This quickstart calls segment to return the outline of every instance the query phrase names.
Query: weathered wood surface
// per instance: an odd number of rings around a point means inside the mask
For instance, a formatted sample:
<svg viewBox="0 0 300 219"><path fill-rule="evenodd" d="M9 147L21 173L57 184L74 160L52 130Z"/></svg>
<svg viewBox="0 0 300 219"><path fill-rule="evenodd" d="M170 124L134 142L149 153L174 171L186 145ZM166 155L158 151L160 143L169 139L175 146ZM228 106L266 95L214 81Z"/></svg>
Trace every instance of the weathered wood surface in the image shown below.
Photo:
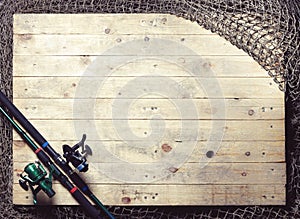
<svg viewBox="0 0 300 219"><path fill-rule="evenodd" d="M226 125L221 128L224 130L223 140L242 141L240 140L249 141L254 140L277 141L284 141L284 133L282 133L284 124L283 120L269 120L265 121L242 121L244 127L242 128L238 121L226 121ZM180 137L182 121L170 120L166 120L164 121L166 128L163 139L166 141L173 140L187 141L208 140L211 129L212 122L208 120L189 120L188 122L191 126L187 128L187 134ZM57 139L74 141L80 137L76 135L76 132L74 126L74 121L70 120L33 120L32 124L38 128L41 133L45 133L46 139L51 140L57 140ZM125 140L120 137L120 133L114 128L114 120L77 120L76 124L84 130L88 130L93 123L99 130L100 140ZM128 125L134 133L141 138L146 137L151 135L151 124L150 120L115 120L122 124L128 124ZM91 140L99 140L99 137L94 133L90 133L89 138ZM198 136L193 135L193 130L196 125L199 125ZM21 136L15 135L14 140L20 140ZM57 129L53 132L53 127L65 127L62 129ZM223 125L223 121L217 121L214 123ZM136 139L132 136L127 139L128 141ZM189 130L192 134L188 134ZM157 128L159 126L153 126ZM218 138L213 140L219 140Z"/></svg>
<svg viewBox="0 0 300 219"><path fill-rule="evenodd" d="M123 35L118 38L114 36L90 35L85 35L85 42L82 41L82 35L65 35L62 34L58 35L14 35L14 50L16 55L100 55L107 50L121 43L125 43L135 40L145 41L145 36L127 35ZM152 36L146 36L150 39L149 43L151 46L151 37L155 38L159 38L163 40L171 40L180 43L197 51L199 55L246 55L245 53L235 48L227 41L216 35L209 36L203 35L196 36L194 35L174 35L169 36L165 35L154 35ZM174 49L178 55L190 55L184 51ZM174 54L173 51L164 51L165 56ZM123 54L117 52L111 55L119 56ZM136 53L128 51L128 55L136 55ZM199 40L200 43L193 43Z"/></svg>
<svg viewBox="0 0 300 219"><path fill-rule="evenodd" d="M167 98L178 99L211 98L259 98L257 99L264 98L283 97L282 93L278 88L275 83L272 83L272 79L266 78L218 78L218 82L224 94L217 93L209 96L204 90L199 88L199 85L195 79L188 77L173 77L170 79L182 87L178 87L178 93L171 93ZM70 98L74 99L76 94L76 98L93 98L93 96L84 92L80 93L76 93L76 87L82 78L80 77L47 77L47 81L44 77L26 77L22 78L16 77L13 81L14 85L21 91L14 98ZM120 89L128 84L128 83L135 78L129 77L109 77L97 97L100 98L113 98L118 97L131 98L136 98L136 94L137 93L144 94L144 88L164 86L165 79L161 81L159 77L154 77L145 84L137 84L135 93L119 93ZM93 87L98 85L98 78L93 77L84 79L85 83ZM206 84L211 84L215 82L216 78L207 78L201 79L201 83ZM151 98L155 97L154 94L149 94L143 98ZM179 92L183 86L187 92L179 93ZM144 77L143 81L147 81L147 77ZM158 96L155 98L162 98L164 97ZM264 93L260 92L264 89Z"/></svg>
<svg viewBox="0 0 300 219"><path fill-rule="evenodd" d="M184 34L189 35L193 34L202 35L213 35L210 31L201 28L195 23L191 23L190 21L174 16L170 16L163 14L131 14L130 16L127 14L88 14L90 15L82 14L77 14L75 17L74 14L25 14L21 16L17 14L14 18L14 34L35 34L39 35L44 34L61 34L63 33L81 35L144 35L148 33L150 34L169 35Z"/></svg>
<svg viewBox="0 0 300 219"><path fill-rule="evenodd" d="M276 182L276 184L285 184L285 165L281 163L265 163L262 165L259 163L211 163L203 167L197 162L195 163L186 163L173 174L170 170L170 175L166 178L160 178L150 183L153 184L183 184L187 185L194 184L199 184L199 186L203 184L226 185L236 185L245 184L249 185L258 184L270 184L270 182ZM123 163L100 163L96 164L92 164L88 174L84 176L88 182L96 184L119 184L123 183L108 177L101 173L96 167L111 167L111 171L120 172L127 170ZM26 162L18 163L16 161L14 167L16 175L22 171L22 167L26 166ZM18 183L17 178L13 182Z"/></svg>
<svg viewBox="0 0 300 219"><path fill-rule="evenodd" d="M104 185L100 184L91 184L90 186L93 192L101 198L102 202L108 205L191 205L199 205L200 202L203 206L220 205L285 205L285 186L272 184L268 185L187 185L116 185L108 184ZM59 203L62 205L77 205L76 201L71 196L61 185L55 183L54 188L57 193L55 198L49 199L44 194L40 194L39 199L42 202L39 204L50 205ZM32 201L29 193L23 190L15 183L13 192L18 195L13 197L15 202L31 205Z"/></svg>
<svg viewBox="0 0 300 219"><path fill-rule="evenodd" d="M224 103L226 107L226 118L232 120L282 120L284 116L282 99L277 99L224 99ZM15 97L14 101L16 105L20 106L20 110L26 113L27 117L32 120L47 119L58 119L62 120L74 118L73 109L74 99L60 99L34 98L30 99L26 98L18 99ZM181 119L181 117L168 99L148 98L150 99L142 99L131 104L133 105L128 115L114 115L116 119L146 119L158 113L166 120L176 120ZM94 100L95 108L98 109L102 108L99 111L95 110L95 115L91 115L89 119L110 119L112 116L111 106L115 103L113 98L100 98ZM214 113L211 109L210 100L206 99L192 99L199 112L197 118L193 115L186 114L187 119L211 119ZM84 106L90 102L90 100L82 99L78 99L78 104ZM177 102L181 105L187 105L190 100L184 99L178 99ZM124 99L123 106L131 102L131 99ZM80 118L80 114L77 114L75 118Z"/></svg>
<svg viewBox="0 0 300 219"><path fill-rule="evenodd" d="M285 162L285 154L283 149L284 145L284 141L222 141L219 149L216 153L214 158L209 162L224 163L265 163L263 162L272 163ZM87 144L93 147L103 143L107 149L119 157L123 157L127 160L138 162L154 162L167 155L160 147L153 146L137 150L137 149L131 147L130 140L124 146L123 141L115 141L111 140L105 141L95 141L87 140ZM24 162L37 159L34 153L23 153L29 148L22 140L15 140L13 145L14 157L17 158L17 162ZM193 152L189 158L189 162L199 162L199 157L206 156L202 149L205 147L206 141L197 141ZM60 151L63 144L69 144L73 145L77 143L75 140L71 140L55 141L51 141L52 145L55 150ZM171 145L182 144L175 141L169 142ZM108 162L109 160L104 158L100 162ZM123 150L119 150L121 145ZM162 141L160 145L164 145Z"/></svg>
<svg viewBox="0 0 300 219"><path fill-rule="evenodd" d="M14 103L48 140L57 151L61 151L61 144L75 144L79 139L74 124L82 128L82 134L94 123L99 135L87 132L88 142L97 155L97 147L104 146L106 150L120 159L114 162L106 156L97 161L93 156L90 171L84 176L104 204L116 205L285 205L285 166L284 95L264 70L245 53L233 46L229 42L189 21L169 15L159 14L90 14L66 15L58 14L15 14L14 19L14 46L13 67ZM170 167L169 175L149 182L144 181L132 183L117 180L101 172L102 168L109 169L116 174L126 171L123 161L135 164L154 164L164 159L178 155L187 157L185 162L178 166ZM37 159L16 133L14 133L13 149L14 155L14 204L32 204L31 193L22 190L17 183L19 175L27 163ZM172 41L180 45L172 50L163 51L159 47L156 54L135 54L137 47L125 54L111 49L128 42L135 41L148 47L157 39ZM76 203L56 181L54 185L57 195L51 200L41 197L43 204L72 205ZM155 144L147 144L144 139L151 136L153 127L152 120L162 121L166 127L162 136ZM145 93L150 88L164 88L166 79L174 82L173 92L165 96L154 92L136 97L136 93ZM207 164L204 158L208 155L206 147L208 140L221 145ZM120 92L123 87L137 78L142 78L144 83L136 85L135 93ZM110 74L89 74L90 67L95 61L103 63L102 71ZM85 89L99 89L93 96L89 92L75 93L83 79L89 86ZM224 102L224 117L216 119L221 109L210 104L212 99ZM213 123L224 131L223 138L210 136ZM195 59L200 60L200 64L196 66L200 73L196 77L186 66L192 65ZM125 140L120 133L130 128L140 141L129 136ZM204 86L212 84L211 89L215 88L215 82L223 92L207 93ZM185 131L192 134L181 136L182 121L191 125ZM127 114L112 114L115 107L129 111ZM114 121L128 125L116 130ZM92 115L86 116L83 112L94 106ZM188 106L192 102L197 110L197 116ZM194 51L192 55L186 50L179 49L184 46ZM125 60L125 64L113 66L111 60L121 63ZM100 79L105 81L100 90L97 83ZM199 128L195 137L194 130L195 124ZM81 106L78 110L74 112L74 106ZM193 145L192 151L185 147ZM140 147L132 147L141 143ZM123 101L116 103L115 99ZM180 107L185 110L180 113Z"/></svg>
<svg viewBox="0 0 300 219"><path fill-rule="evenodd" d="M14 69L15 77L34 76L39 76L72 77L76 77L81 76L86 69L92 62L96 60L98 56L52 56L46 55L44 56L34 55L28 56L14 56L13 62L16 63ZM256 62L250 61L248 56L202 56L203 63L203 67L210 67L214 73L216 77L247 78L247 77L256 78L256 77L263 78L269 78L265 71ZM141 76L144 72L145 65L148 66L147 73L150 74L163 73L163 76L192 76L179 67L179 66L165 62L161 60L138 60L129 62L125 65L114 69L107 68L110 70L117 70L121 68L121 70L114 72L114 76ZM188 62L190 60L184 60L184 56L178 56L174 58L179 64L184 61ZM19 65L18 63L22 63L23 65ZM115 57L117 60L119 57Z"/></svg>

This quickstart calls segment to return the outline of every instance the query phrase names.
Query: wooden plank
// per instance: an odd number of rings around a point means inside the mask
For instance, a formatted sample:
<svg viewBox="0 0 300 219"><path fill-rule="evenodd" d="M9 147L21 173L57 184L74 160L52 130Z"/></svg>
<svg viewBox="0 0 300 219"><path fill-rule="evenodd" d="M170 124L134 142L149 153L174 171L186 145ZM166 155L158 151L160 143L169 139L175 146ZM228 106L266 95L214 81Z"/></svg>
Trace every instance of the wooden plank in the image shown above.
<svg viewBox="0 0 300 219"><path fill-rule="evenodd" d="M115 176L123 176L125 172L131 175L128 179L132 179L132 184L142 184L146 182L149 184L178 185L190 185L197 184L201 185L206 184L220 185L224 184L233 185L252 185L263 184L267 185L274 184L284 185L286 181L285 177L286 168L285 163L210 163L206 165L201 165L198 163L185 163L181 166L176 167L171 166L168 168L167 164L165 169L158 169L155 164L145 165L144 179L138 177L138 173L135 173L135 169L142 164L140 163L131 163L131 165L126 165L126 162L117 163L108 163L91 163L88 174L83 174L82 176L88 183L107 184L124 184L124 182L118 180L107 176L107 170ZM23 163L15 162L14 165L14 182L17 183L19 174L21 173L28 162ZM151 165L155 171L148 169ZM176 171L172 171L175 167ZM137 166L134 169L133 166Z"/></svg>
<svg viewBox="0 0 300 219"><path fill-rule="evenodd" d="M219 205L285 205L285 185L198 185L189 185L188 187L184 185L111 185L91 184L90 186L92 190L101 200L106 205L144 205L148 206L153 205L202 205L206 206ZM47 198L41 193L39 197L40 204L47 205L77 205L76 201L71 196L62 186L58 184L54 184L54 190L56 191L56 195L51 199ZM14 192L13 201L16 204L23 204L32 205L32 198L30 193L21 189L19 185L15 184L13 194Z"/></svg>
<svg viewBox="0 0 300 219"><path fill-rule="evenodd" d="M64 55L101 55L105 52L110 55L119 56L127 55L138 56L154 56L156 57L178 55L232 55L244 56L248 55L244 51L236 49L227 41L219 36L215 35L210 36L202 35L161 35L153 34L145 36L137 35L122 35L118 36L114 35L109 35L105 36L99 35L73 35L68 34L64 35L22 35L14 34L14 55ZM156 47L164 45L168 43L173 43L177 45L173 51ZM122 41L123 45L128 42L126 51L123 49L113 48L121 44ZM146 53L147 48L153 48L150 54ZM192 50L183 49L184 47L194 49ZM106 51L112 48L114 50ZM136 49L132 47L136 45ZM141 53L137 53L138 50ZM192 51L197 51L196 53Z"/></svg>
<svg viewBox="0 0 300 219"><path fill-rule="evenodd" d="M189 77L171 77L164 79L157 77L137 77L101 77L103 78L89 77L84 78L78 77L27 77L25 78L13 77L15 99L26 98L117 98L137 98L137 94L148 94L141 97L144 98L166 98L161 95L155 95L152 93L166 92L172 90L168 96L168 98L180 99L201 98L264 98L268 99L273 98L283 98L284 93L279 90L277 84L275 84L271 78L202 78L198 81ZM98 88L97 96L88 88ZM80 92L76 92L78 86L82 87ZM134 90L132 85L128 86L127 83L134 83ZM122 89L126 92L119 93ZM165 83L169 83L167 89ZM199 85L205 85L205 89ZM80 85L84 83L84 88ZM220 93L216 87L220 89ZM105 79L105 83L100 83L104 81ZM127 85L127 90L125 89Z"/></svg>
<svg viewBox="0 0 300 219"><path fill-rule="evenodd" d="M212 163L224 163L228 162L232 163L241 162L246 163L285 162L284 141L222 141L219 150L215 152L215 156L209 161ZM93 151L100 145L104 145L107 150L116 156L128 161L137 163L148 162L156 162L168 155L168 152L164 151L161 146L165 143L161 142L154 146L146 146L142 148L135 148L130 145L136 143L128 141L124 144L124 141L93 141L89 140L89 136L87 136L87 143ZM34 153L30 153L30 149L23 141L15 140L13 142L14 162L27 162L36 160L36 156ZM204 141L199 141L195 142L194 151L190 155L186 154L188 158L187 162L201 162L200 158L207 155L203 148L208 144ZM74 141L59 141L51 141L50 143L55 150L62 153L62 144L74 145L78 142ZM178 146L186 143L184 142L180 142L170 141L169 144L175 151ZM102 157L101 162L105 163L110 161L110 159L106 157ZM190 141L188 144L191 145Z"/></svg>
<svg viewBox="0 0 300 219"><path fill-rule="evenodd" d="M66 33L79 35L83 34L100 35L121 35L138 34L142 35L151 33L171 35L175 33L177 34L192 35L196 34L205 35L212 35L211 32L203 28L199 28L199 25L195 22L193 23L183 18L177 17L175 15L161 14L76 14L76 16L73 14L14 14L14 34L62 34Z"/></svg>
<svg viewBox="0 0 300 219"><path fill-rule="evenodd" d="M22 56L16 55L13 57L14 67L14 77L20 77L37 76L39 77L44 76L73 77L82 76L89 65L97 59L100 60L105 60L109 57L100 56L35 56ZM203 69L210 68L215 77L246 77L244 78L259 77L269 78L269 76L264 69L255 62L248 56L229 56L231 57L223 56L199 56L199 59L203 60ZM183 56L179 56L173 59L177 62L171 63L163 60L136 60L127 62L125 65L119 66L114 68L110 66L104 65L104 69L113 73L114 76L140 76L145 74L145 72L150 75L160 74L163 76L189 76L189 73L180 68L184 59L186 64L188 64L190 60ZM191 57L192 61L198 57ZM210 77L207 75L203 75L203 77ZM118 57L114 57L116 60Z"/></svg>
<svg viewBox="0 0 300 219"><path fill-rule="evenodd" d="M189 124L183 132L182 129L183 127L181 119L177 121L171 120L162 121L151 125L151 120L114 120L116 121L111 120L79 120L75 121L71 120L33 120L32 123L39 131L45 135L46 139L51 140L76 140L82 137L76 135L74 127L80 127L88 135L90 140L123 140L119 134L130 133L126 140L136 140L137 138L141 141L144 141L146 137L151 136L151 130L157 131L162 127L158 127L161 123L165 123L164 131L160 137L162 141L185 141L208 140L208 138L213 138L210 140L220 140L220 135L214 135L210 136L212 128L212 122L205 120L187 120L185 124ZM224 130L223 140L240 141L260 140L269 141L280 141L284 140L284 120L258 120L256 121L245 121L241 122L229 121L215 121L215 126L221 128L217 130ZM16 134L14 134L14 140L20 140L20 137ZM53 133L53 127L65 127L62 129L56 129ZM198 132L194 129L198 126ZM118 125L117 130L114 124ZM90 127L95 127L95 129Z"/></svg>
<svg viewBox="0 0 300 219"><path fill-rule="evenodd" d="M138 100L126 99L122 99L122 102L117 107L128 109L128 114L124 115L118 114L112 114L113 107L117 106L114 103L116 99L97 99L93 101L85 99L78 99L74 100L70 99L15 99L14 103L20 111L24 113L28 119L32 120L43 119L55 119L59 120L66 119L81 119L81 114L75 114L74 109L73 109L75 101L77 106L82 106L81 110L79 108L78 112L84 109L87 105L93 107L90 103L94 104L94 114L91 114L89 118L84 117L84 119L108 119L112 118L117 119L149 119L158 114L163 118L161 119L169 120L173 119L177 120L183 118L179 110L176 106L187 106L192 102L195 106L197 110L197 115L186 112L185 119L212 119L212 116L215 115L217 110L210 106L210 99L179 99L176 101L176 105L168 99L144 99ZM241 99L237 100L233 99L224 99L226 120L273 120L284 119L284 108L282 99Z"/></svg>

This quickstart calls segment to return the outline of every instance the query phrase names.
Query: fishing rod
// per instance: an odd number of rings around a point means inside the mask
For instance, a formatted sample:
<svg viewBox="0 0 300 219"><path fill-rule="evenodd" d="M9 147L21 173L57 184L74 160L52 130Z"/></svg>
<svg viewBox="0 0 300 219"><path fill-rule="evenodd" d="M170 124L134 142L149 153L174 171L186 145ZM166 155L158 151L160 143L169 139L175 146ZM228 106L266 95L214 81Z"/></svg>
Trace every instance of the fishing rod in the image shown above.
<svg viewBox="0 0 300 219"><path fill-rule="evenodd" d="M86 172L88 168L88 165L85 158L78 153L77 149L84 144L85 134L79 143L72 147L65 145L63 146L64 156L67 160L66 161L52 148L48 142L14 105L8 99L0 90L0 102L10 113L12 117L0 106L0 112L6 117L13 127L36 154L39 159L49 170L51 175L53 175L72 195L83 208L94 218L101 218L100 214L97 210L86 198L82 193L88 196L96 206L97 206L111 219L115 219L112 215L92 192L82 178L69 166L69 161L78 170L81 172ZM42 180L36 192L30 185L30 187L34 194L42 189L50 197L54 196L53 191L51 191L51 185L50 180L44 177L43 171L40 165L34 167L34 164L30 164L24 169L31 173L41 173L40 179ZM26 180L32 185L36 183L28 177L23 176L23 180ZM50 156L54 161L65 173L67 177L61 172L51 160ZM13 120L13 117L25 130L25 131ZM77 186L78 187L73 186L72 182ZM22 188L26 184L21 184ZM67 176L71 179L71 183ZM40 146L42 147L37 146L35 142ZM25 133L26 130L29 135ZM30 138L34 138L34 141Z"/></svg>
<svg viewBox="0 0 300 219"><path fill-rule="evenodd" d="M88 213L91 217L96 218L102 218L99 213L94 207L85 197L69 180L56 166L51 160L47 154L38 146L34 142L23 130L6 112L0 105L0 112L6 117L13 127L17 132L25 141L34 152L42 163L48 168L50 172L71 194L83 207ZM22 178L32 182L34 182L33 179L36 178L40 179L40 169L44 173L43 169L40 165L36 168L32 163L25 167L25 171L30 176L26 177L21 175ZM54 196L55 192L52 189L52 183L48 181L47 185L42 190L50 197ZM37 191L33 191L34 197L34 203L37 203L36 197ZM26 183L22 182L22 187L25 188L25 184Z"/></svg>

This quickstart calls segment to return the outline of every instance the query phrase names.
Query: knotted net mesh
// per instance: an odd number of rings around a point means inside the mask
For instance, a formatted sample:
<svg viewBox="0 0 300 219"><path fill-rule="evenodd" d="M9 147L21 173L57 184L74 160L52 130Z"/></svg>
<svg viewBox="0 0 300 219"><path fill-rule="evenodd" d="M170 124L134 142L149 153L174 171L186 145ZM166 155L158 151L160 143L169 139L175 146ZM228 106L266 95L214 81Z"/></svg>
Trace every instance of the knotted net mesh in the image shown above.
<svg viewBox="0 0 300 219"><path fill-rule="evenodd" d="M300 218L300 161L300 107L298 103L300 94L299 85L300 57L300 29L299 25L300 17L300 4L299 0L191 0L96 0L0 0L0 78L1 82L0 89L12 99L12 73L13 13L162 13L173 14L195 22L207 29L218 34L247 53L265 69L278 85L279 89L286 92L286 142L287 174L288 178L287 187L287 205L278 207L258 206L232 207L125 207L110 206L109 210L118 218ZM88 218L84 212L78 207L28 207L14 206L12 202L12 177L13 173L12 146L12 127L1 117L0 124L0 177L0 197L1 201L0 210L1 218Z"/></svg>

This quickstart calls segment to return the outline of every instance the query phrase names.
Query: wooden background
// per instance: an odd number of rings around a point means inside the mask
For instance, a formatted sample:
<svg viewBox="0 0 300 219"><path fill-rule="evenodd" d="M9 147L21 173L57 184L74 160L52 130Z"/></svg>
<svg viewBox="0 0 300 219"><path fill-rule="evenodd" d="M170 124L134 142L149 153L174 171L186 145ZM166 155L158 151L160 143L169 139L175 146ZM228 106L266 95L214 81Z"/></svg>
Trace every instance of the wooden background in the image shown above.
<svg viewBox="0 0 300 219"><path fill-rule="evenodd" d="M121 182L104 174L93 166L84 176L95 194L107 205L285 205L285 185L286 181L284 132L284 95L263 69L246 54L218 36L189 21L169 15L159 14L105 14L101 15L97 14L15 14L14 19L14 44L13 71L14 103L47 139L56 150L61 152L61 145L65 143L72 144L79 140L74 129L73 105L75 100L85 102L74 94L81 77L89 65L106 51L117 45L134 40L169 39L194 50L205 62L215 74L223 93L226 108L225 131L220 148L205 167L199 166L199 158L206 155L203 151L210 132L213 110L210 106L210 101L204 93L196 89L188 100L179 94L164 98L153 96L142 97L131 105L128 116L117 118L121 120L128 120L135 134L144 138L152 131L147 129L149 122L153 115L159 114L165 119L167 135L152 147L147 146L143 151L132 149L129 145L120 147L124 141L128 142L132 139L122 139L111 124L113 103L121 87L133 78L151 74L162 74L187 87L193 87L193 80L184 69L178 68L185 60L179 56L175 64L153 59L131 62L113 69L114 74L106 80L106 84L98 95L96 100L97 110L93 118L100 129L102 142L108 150L123 159L133 163L147 163L156 162L167 156L175 156L179 144L184 147L184 138L182 142L176 141L177 121L181 119L174 106L170 105L170 99L178 99L182 104L191 99L198 108L199 117L188 119L201 121L200 130L194 151L186 162L175 171L171 171L168 177L156 180L150 183L137 183ZM36 157L22 141L18 135L14 133L13 142L14 164L14 204L32 205L32 198L30 193L22 190L18 184L19 175L27 163L34 161ZM57 194L50 200L39 195L42 204L73 205L77 204L56 181L54 187ZM97 148L98 139L88 139L89 146ZM104 166L110 166L109 160L98 161ZM89 122L82 120L83 133ZM172 147L164 148L162 142L168 142ZM172 56L171 51L165 51L165 56ZM124 170L114 169L116 173ZM119 58L120 54L111 58Z"/></svg>

